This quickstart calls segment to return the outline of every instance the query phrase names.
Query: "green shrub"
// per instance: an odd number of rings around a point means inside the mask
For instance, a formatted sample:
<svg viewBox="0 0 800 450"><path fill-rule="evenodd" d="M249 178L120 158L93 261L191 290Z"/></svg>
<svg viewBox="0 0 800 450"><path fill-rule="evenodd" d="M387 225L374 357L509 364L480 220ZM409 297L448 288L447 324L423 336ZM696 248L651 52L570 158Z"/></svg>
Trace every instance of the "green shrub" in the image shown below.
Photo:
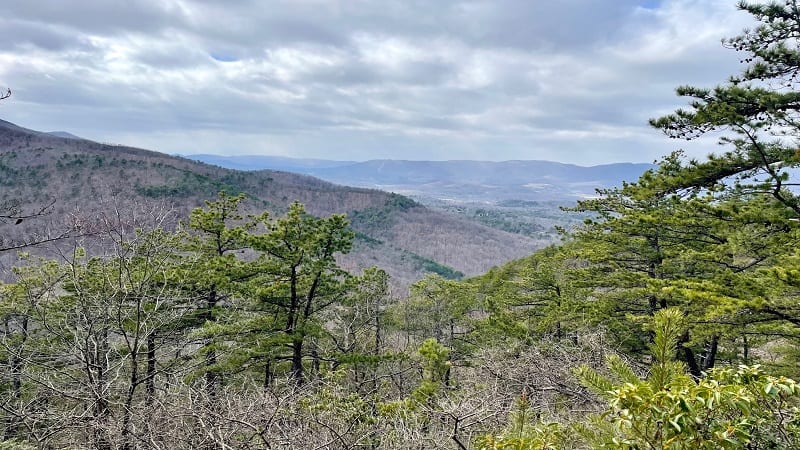
<svg viewBox="0 0 800 450"><path fill-rule="evenodd" d="M654 319L655 338L651 346L654 362L647 377L642 379L620 356L612 356L607 359L610 374L604 375L584 365L575 371L582 384L608 400L605 412L566 426L544 423L533 425L520 418L521 407L511 416L511 425L499 435L483 435L477 440L478 448L484 450L511 449L522 450L565 448L575 443L564 441L565 436L582 435L582 448L644 449L800 449L800 415L797 407L800 387L793 379L768 375L758 366L739 366L713 369L698 380L687 375L683 364L675 361L677 340L684 330L684 317L677 309L665 309L656 313Z"/></svg>

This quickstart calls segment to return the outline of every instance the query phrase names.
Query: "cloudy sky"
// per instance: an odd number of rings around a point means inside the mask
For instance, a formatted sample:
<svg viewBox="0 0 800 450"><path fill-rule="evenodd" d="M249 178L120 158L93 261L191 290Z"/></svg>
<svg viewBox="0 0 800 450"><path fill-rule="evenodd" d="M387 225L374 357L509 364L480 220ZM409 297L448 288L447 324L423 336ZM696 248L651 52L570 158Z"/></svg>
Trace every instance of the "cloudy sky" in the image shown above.
<svg viewBox="0 0 800 450"><path fill-rule="evenodd" d="M0 16L0 85L12 88L13 98L0 103L0 117L26 127L46 131L65 130L97 141L127 144L172 153L263 154L334 159L545 159L586 165L622 161L649 162L679 147L699 156L715 149L715 138L695 143L672 142L647 126L647 120L685 104L673 91L680 84L713 86L738 70L738 54L721 46L720 38L733 36L752 23L748 15L736 10L734 0L105 0L7 0Z"/></svg>

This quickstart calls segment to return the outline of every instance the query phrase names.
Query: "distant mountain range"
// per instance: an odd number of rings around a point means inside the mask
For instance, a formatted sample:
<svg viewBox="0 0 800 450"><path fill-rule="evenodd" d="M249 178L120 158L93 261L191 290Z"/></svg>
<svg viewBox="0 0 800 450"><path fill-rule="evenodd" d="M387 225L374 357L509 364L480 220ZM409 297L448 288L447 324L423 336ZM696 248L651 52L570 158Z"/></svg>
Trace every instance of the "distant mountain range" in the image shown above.
<svg viewBox="0 0 800 450"><path fill-rule="evenodd" d="M316 170L334 168L352 165L357 163L353 161L340 161L317 159L305 159L275 156L246 155L240 156L230 156L206 154L198 154L185 156L187 158L204 162L226 168L238 170L275 170L308 174Z"/></svg>
<svg viewBox="0 0 800 450"><path fill-rule="evenodd" d="M495 162L462 160L438 161L375 160L359 162L299 159L267 156L254 156L187 155L188 158L224 167L251 170L263 169L282 170L311 175L327 181L345 185L380 189L402 194L443 200L497 202L512 200L541 201L570 201L595 196L595 189L617 186L624 181L636 181L645 170L652 168L653 164L620 163L585 167L548 161L526 160Z"/></svg>

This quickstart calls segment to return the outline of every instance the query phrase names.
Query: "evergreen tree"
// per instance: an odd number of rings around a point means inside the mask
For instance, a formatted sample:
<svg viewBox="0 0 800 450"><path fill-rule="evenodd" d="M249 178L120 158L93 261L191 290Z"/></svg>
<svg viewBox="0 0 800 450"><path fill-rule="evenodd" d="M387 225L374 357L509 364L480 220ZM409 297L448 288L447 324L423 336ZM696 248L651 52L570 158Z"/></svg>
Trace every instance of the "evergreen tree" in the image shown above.
<svg viewBox="0 0 800 450"><path fill-rule="evenodd" d="M211 398L215 396L220 383L217 353L217 348L220 344L220 338L216 336L214 328L225 302L231 302L236 289L236 282L252 275L252 271L236 254L248 248L247 239L248 232L254 228L256 217L245 220L240 211L240 206L245 198L244 194L233 196L220 192L216 201L206 201L206 207L192 210L188 223L188 227L192 234L184 247L195 255L197 261L183 267L186 273L185 278L190 282L183 286L196 301L192 307L194 314L189 317L184 325L190 329L195 329L203 325L205 330L201 335L205 338L201 352L204 356L203 368L207 395ZM259 220L267 219L265 213Z"/></svg>
<svg viewBox="0 0 800 450"><path fill-rule="evenodd" d="M305 378L304 360L310 355L315 368L320 362L319 348L309 339L323 336L323 326L318 320L322 312L343 301L346 291L348 274L338 267L335 256L350 251L354 235L343 215L333 215L327 218L317 218L307 214L302 204L293 203L284 217L269 221L265 215L260 218L260 224L265 230L263 234L248 233L246 242L259 256L249 266L256 272L247 280L248 311L224 327L245 339L250 344L236 346L247 355L233 351L234 355L263 364L266 382L272 377L273 362L289 359L291 378L300 384ZM288 356L281 348L289 348Z"/></svg>
<svg viewBox="0 0 800 450"><path fill-rule="evenodd" d="M770 277L768 267L774 263L785 267L793 261L793 249L797 247L800 200L796 194L798 183L796 169L800 163L796 139L800 126L800 96L797 76L800 70L800 8L794 0L767 3L740 1L739 8L751 14L760 22L758 26L724 42L729 47L741 53L746 68L727 82L712 89L685 86L678 88L678 94L691 99L689 107L650 122L672 138L693 139L712 132L727 132L719 141L728 149L723 153L699 160L677 161L675 170L657 179L654 188L660 192L683 195L713 193L715 203L726 201L731 204L720 221L736 216L740 229L730 231L723 245L715 247L717 262L727 252L730 267L714 280L695 279L675 288L673 293L712 300L716 313L727 307L728 313L722 321L741 325L745 349L747 332L791 336L797 336L798 312L791 306L798 299L790 287ZM701 261L709 252L687 254L685 261Z"/></svg>
<svg viewBox="0 0 800 450"><path fill-rule="evenodd" d="M690 107L658 119L651 120L651 124L673 138L692 139L713 131L724 130L733 134L721 138L721 142L730 149L721 155L712 155L704 160L691 160L673 176L663 180L663 189L671 191L704 189L722 186L731 193L769 195L781 203L796 216L800 215L800 200L787 188L798 185L790 170L800 164L800 157L794 137L800 130L800 96L797 76L800 71L800 8L795 0L765 4L742 1L738 7L751 14L762 23L755 28L724 42L729 47L743 54L742 61L748 64L741 74L712 89L684 86L677 88L678 95L691 98Z"/></svg>

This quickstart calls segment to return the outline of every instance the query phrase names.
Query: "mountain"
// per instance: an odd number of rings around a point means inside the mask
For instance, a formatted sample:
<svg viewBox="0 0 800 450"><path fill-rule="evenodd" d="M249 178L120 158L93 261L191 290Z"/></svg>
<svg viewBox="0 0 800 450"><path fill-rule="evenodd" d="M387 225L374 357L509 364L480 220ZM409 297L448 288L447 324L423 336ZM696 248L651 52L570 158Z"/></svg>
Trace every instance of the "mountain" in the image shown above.
<svg viewBox="0 0 800 450"><path fill-rule="evenodd" d="M633 181L653 165L626 163L586 167L547 161L525 160L496 162L480 161L416 161L374 160L347 166L313 170L308 172L329 181L357 186L377 187L397 192L441 199L446 198L464 201L482 201L499 202L509 200L535 200L539 201L570 200L594 196L597 188L614 187L623 181Z"/></svg>
<svg viewBox="0 0 800 450"><path fill-rule="evenodd" d="M374 160L349 164L339 161L321 163L316 160L316 165L296 164L289 170L314 176L332 182L346 185L381 189L413 196L460 201L497 202L512 200L535 201L570 201L595 196L595 189L617 186L623 181L634 181L646 170L654 166L650 164L622 163L593 166L581 166L548 161L524 160L496 162L463 160L443 161ZM191 158L226 167L279 168L271 157L248 156L244 157L210 157L206 155L192 155ZM292 165L283 157L280 162L285 167Z"/></svg>
<svg viewBox="0 0 800 450"><path fill-rule="evenodd" d="M353 252L340 260L344 268L355 270L375 264L385 268L400 286L406 286L427 272L436 272L449 276L480 274L491 267L528 254L545 245L545 241L493 229L454 215L432 210L406 197L376 190L340 186L305 175L270 170L238 171L148 150L62 137L23 128L0 120L0 205L16 203L27 209L55 202L46 227L57 227L65 221L107 220L111 216L132 216L154 208L173 209L177 218L184 219L190 210L215 197L219 191L247 193L249 213L267 209L278 215L293 201L303 202L310 213L320 216L347 212L358 235ZM26 220L23 226L1 225L0 235L11 239L32 222ZM6 265L13 256L6 252L3 256Z"/></svg>
<svg viewBox="0 0 800 450"><path fill-rule="evenodd" d="M239 156L230 156L206 154L187 155L187 158L227 168L239 170L260 170L265 169L276 170L300 173L309 173L314 170L332 168L356 164L352 161L339 161L316 159L305 159L274 156L247 155Z"/></svg>

